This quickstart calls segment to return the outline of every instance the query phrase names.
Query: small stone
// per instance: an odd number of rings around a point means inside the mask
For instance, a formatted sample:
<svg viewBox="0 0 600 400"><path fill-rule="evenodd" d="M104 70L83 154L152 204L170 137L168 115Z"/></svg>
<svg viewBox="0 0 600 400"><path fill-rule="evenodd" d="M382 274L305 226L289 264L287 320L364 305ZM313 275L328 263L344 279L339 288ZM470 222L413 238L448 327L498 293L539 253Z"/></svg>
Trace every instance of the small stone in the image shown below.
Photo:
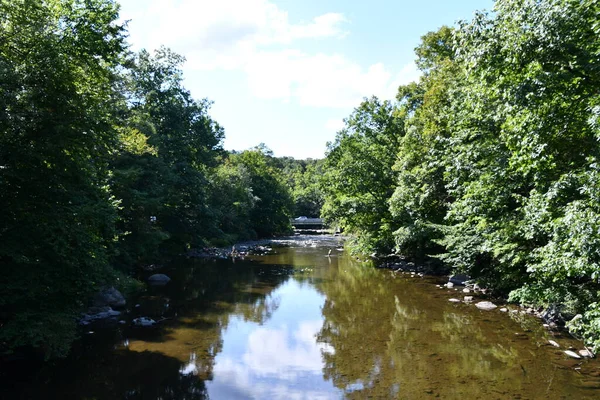
<svg viewBox="0 0 600 400"><path fill-rule="evenodd" d="M470 293L470 289L466 288L464 288L463 291L465 293Z"/></svg>
<svg viewBox="0 0 600 400"><path fill-rule="evenodd" d="M586 349L582 349L584 350L579 350L578 352L582 357L591 358L594 356Z"/></svg>
<svg viewBox="0 0 600 400"><path fill-rule="evenodd" d="M570 350L565 350L564 353L569 356L576 359L581 359L581 356L574 352Z"/></svg>
<svg viewBox="0 0 600 400"><path fill-rule="evenodd" d="M553 346L559 348L560 346L556 341L552 340L548 340L548 343Z"/></svg>
<svg viewBox="0 0 600 400"><path fill-rule="evenodd" d="M476 302L476 307L483 310L491 310L497 308L497 306L491 302L487 301L482 301L477 303Z"/></svg>
<svg viewBox="0 0 600 400"><path fill-rule="evenodd" d="M472 302L473 300L473 296L464 296L464 301L467 302Z"/></svg>
<svg viewBox="0 0 600 400"><path fill-rule="evenodd" d="M455 285L451 282L448 282L446 285L447 288L453 288L454 286Z"/></svg>
<svg viewBox="0 0 600 400"><path fill-rule="evenodd" d="M449 277L449 283L452 283L456 285L465 285L466 281L467 281L471 278L469 276L462 274L457 274Z"/></svg>
<svg viewBox="0 0 600 400"><path fill-rule="evenodd" d="M505 307L501 307L499 311L504 312L508 312L508 309Z"/></svg>
<svg viewBox="0 0 600 400"><path fill-rule="evenodd" d="M165 285L171 280L167 275L163 274L155 274L151 276L147 280L150 285L160 286Z"/></svg>
<svg viewBox="0 0 600 400"><path fill-rule="evenodd" d="M118 323L121 325L125 325L126 323L126 321L124 320L120 320Z"/></svg>
<svg viewBox="0 0 600 400"><path fill-rule="evenodd" d="M462 302L458 299L454 298L450 298L449 301L455 303L459 303Z"/></svg>
<svg viewBox="0 0 600 400"><path fill-rule="evenodd" d="M157 323L153 319L145 317L139 317L141 318L136 318L131 322L136 326L147 327L155 325Z"/></svg>

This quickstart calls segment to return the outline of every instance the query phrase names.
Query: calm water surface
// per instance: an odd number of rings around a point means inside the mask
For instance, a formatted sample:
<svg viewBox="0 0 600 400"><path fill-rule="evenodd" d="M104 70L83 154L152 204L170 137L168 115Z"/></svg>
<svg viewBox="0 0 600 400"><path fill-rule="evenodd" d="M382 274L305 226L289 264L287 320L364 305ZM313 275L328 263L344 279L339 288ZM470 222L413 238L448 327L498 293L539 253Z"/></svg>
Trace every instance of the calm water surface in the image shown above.
<svg viewBox="0 0 600 400"><path fill-rule="evenodd" d="M301 236L281 243L290 247L275 247L275 254L250 257L243 261L178 261L165 271L173 280L164 288L153 288L138 300L139 307L132 307L132 315L164 319L156 328L135 328L125 324L116 330L98 330L86 335L69 359L41 370L33 368L2 385L5 398L60 399L388 399L453 398L490 399L600 399L600 364L595 360L568 360L561 350L547 345L548 333L534 320L497 311L481 311L472 306L447 302L450 297L460 297L458 292L435 288L435 280L397 276L354 261L341 251L338 237ZM580 348L580 344L559 336L556 340L565 346Z"/></svg>

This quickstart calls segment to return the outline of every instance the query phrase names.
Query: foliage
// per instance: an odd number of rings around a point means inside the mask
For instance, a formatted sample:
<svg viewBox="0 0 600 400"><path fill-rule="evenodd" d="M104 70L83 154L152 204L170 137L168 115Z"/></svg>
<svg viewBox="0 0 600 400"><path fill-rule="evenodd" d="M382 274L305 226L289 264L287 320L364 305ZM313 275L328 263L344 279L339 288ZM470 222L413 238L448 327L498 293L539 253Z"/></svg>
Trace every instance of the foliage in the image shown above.
<svg viewBox="0 0 600 400"><path fill-rule="evenodd" d="M397 142L384 145L386 150L396 152L395 163L374 164L381 156L366 138L385 134L388 125L371 124L365 136L350 123L329 149L323 188L326 194L324 214L363 236L364 249L392 247L380 232L392 232L397 252L422 261L430 254L515 301L539 305L561 304L566 312L582 314L570 325L598 350L599 346L598 312L600 301L600 216L598 184L600 76L599 2L591 0L498 0L493 14L477 13L472 21L462 22L455 28L443 27L424 36L415 54L423 75L419 82L400 87L389 126L398 126ZM378 115L375 108L366 113L371 119Z"/></svg>
<svg viewBox="0 0 600 400"><path fill-rule="evenodd" d="M364 253L379 251L391 247L394 228L388 204L388 200L393 192L396 179L392 167L396 161L399 143L404 133L404 125L395 116L394 106L390 102L372 98L363 102L346 121L346 127L337 134L335 142L328 144L328 153L325 162L321 188L325 196L322 214L329 223L337 224L350 233L355 234L357 249Z"/></svg>
<svg viewBox="0 0 600 400"><path fill-rule="evenodd" d="M293 207L293 201L288 188L285 184L283 175L280 170L276 168L270 150L260 146L253 149L245 151L239 154L233 154L229 157L234 165L244 168L248 175L252 194L257 205L249 211L250 226L258 237L267 237L279 234L289 233L291 229L290 220Z"/></svg>
<svg viewBox="0 0 600 400"><path fill-rule="evenodd" d="M86 296L98 287L109 274L108 258L110 245L114 237L114 204L107 187L108 156L118 137L114 125L120 96L116 89L116 67L120 65L124 49L124 30L116 23L118 8L111 0L2 1L0 3L0 100L0 205L3 215L0 231L0 262L2 269L0 307L0 342L3 351L27 344L42 349L47 357L66 354L75 332L75 316Z"/></svg>
<svg viewBox="0 0 600 400"><path fill-rule="evenodd" d="M223 129L209 116L210 101L194 99L182 83L181 65L185 59L164 47L151 54L146 50L134 55L127 51L124 27L118 24L118 6L111 0L78 0L14 1L0 0L0 127L0 204L3 214L0 226L0 263L2 267L0 306L0 351L4 353L31 347L48 358L66 355L77 334L77 319L92 295L105 285L115 285L129 290L137 285L126 275L135 273L136 268L208 243L288 232L292 198L280 172L273 166L272 157L257 150L229 156L222 150Z"/></svg>

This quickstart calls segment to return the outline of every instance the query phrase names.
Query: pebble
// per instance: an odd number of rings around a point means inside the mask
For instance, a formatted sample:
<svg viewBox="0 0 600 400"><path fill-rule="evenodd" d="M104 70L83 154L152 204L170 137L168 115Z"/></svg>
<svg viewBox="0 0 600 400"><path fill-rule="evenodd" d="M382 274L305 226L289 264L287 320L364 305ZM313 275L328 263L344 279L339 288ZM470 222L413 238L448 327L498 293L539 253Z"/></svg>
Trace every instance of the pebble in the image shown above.
<svg viewBox="0 0 600 400"><path fill-rule="evenodd" d="M462 302L458 299L454 298L450 298L449 301L455 303L459 303Z"/></svg>
<svg viewBox="0 0 600 400"><path fill-rule="evenodd" d="M552 340L548 340L548 343L553 346L559 348L560 346L556 341Z"/></svg>
<svg viewBox="0 0 600 400"><path fill-rule="evenodd" d="M470 289L466 288L464 288L463 291L465 293L470 293Z"/></svg>
<svg viewBox="0 0 600 400"><path fill-rule="evenodd" d="M491 310L496 308L497 306L491 302L487 301L482 301L477 303L476 302L476 307L483 310Z"/></svg>
<svg viewBox="0 0 600 400"><path fill-rule="evenodd" d="M581 356L578 354L570 350L565 350L564 353L569 356L576 359L581 359Z"/></svg>
<svg viewBox="0 0 600 400"><path fill-rule="evenodd" d="M578 353L582 356L588 358L592 358L592 354L587 350L583 349L584 350L579 350Z"/></svg>
<svg viewBox="0 0 600 400"><path fill-rule="evenodd" d="M446 285L447 288L453 288L454 286L455 285L451 282L448 282Z"/></svg>
<svg viewBox="0 0 600 400"><path fill-rule="evenodd" d="M501 310L499 311L504 312L508 312L508 309L505 307L503 307L499 309Z"/></svg>

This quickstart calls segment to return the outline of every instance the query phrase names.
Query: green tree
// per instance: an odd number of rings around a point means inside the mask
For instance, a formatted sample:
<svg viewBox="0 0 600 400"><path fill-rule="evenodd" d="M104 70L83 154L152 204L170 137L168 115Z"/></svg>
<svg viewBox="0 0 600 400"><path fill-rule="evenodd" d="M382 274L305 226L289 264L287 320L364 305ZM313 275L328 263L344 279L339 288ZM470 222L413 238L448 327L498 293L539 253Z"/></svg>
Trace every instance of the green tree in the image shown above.
<svg viewBox="0 0 600 400"><path fill-rule="evenodd" d="M0 343L3 351L25 346L37 348L48 357L66 354L76 331L76 316L87 298L109 276L108 251L113 238L114 207L107 186L108 155L118 137L114 128L121 97L116 88L117 74L125 49L123 27L117 24L118 8L114 2L106 0L85 0L10 1L2 0L0 4L0 156L0 205L3 215L0 225L0 263L3 269L0 284Z"/></svg>
<svg viewBox="0 0 600 400"><path fill-rule="evenodd" d="M258 237L267 237L279 234L289 233L291 229L290 220L292 213L293 203L289 189L284 182L284 178L280 170L275 166L271 151L264 146L259 146L253 149L245 151L239 154L232 154L230 157L233 164L244 168L249 176L251 190L256 202L254 207L250 211L250 225Z"/></svg>
<svg viewBox="0 0 600 400"><path fill-rule="evenodd" d="M145 222L155 215L157 228L167 233L169 237L162 244L162 250L167 253L180 253L190 248L205 244L210 238L219 236L217 219L209 204L210 169L216 166L218 156L222 151L223 130L209 115L210 102L206 99L199 101L193 99L189 91L182 86L182 76L180 68L185 59L166 48L161 48L153 55L143 50L137 55L130 75L129 86L132 118L152 127L147 130L148 144L156 149L158 160L154 160L155 174L152 181L164 187L159 187L154 197L162 196L161 204L157 208L146 210Z"/></svg>
<svg viewBox="0 0 600 400"><path fill-rule="evenodd" d="M346 121L346 127L338 133L334 142L328 144L328 149L321 186L325 196L322 214L329 222L340 225L348 232L355 235L357 250L363 253L390 250L393 246L392 233L395 229L389 209L388 201L394 190L396 182L396 176L392 168L396 161L401 138L404 134L404 120L397 118L394 105L387 101L381 101L374 97L363 102Z"/></svg>

